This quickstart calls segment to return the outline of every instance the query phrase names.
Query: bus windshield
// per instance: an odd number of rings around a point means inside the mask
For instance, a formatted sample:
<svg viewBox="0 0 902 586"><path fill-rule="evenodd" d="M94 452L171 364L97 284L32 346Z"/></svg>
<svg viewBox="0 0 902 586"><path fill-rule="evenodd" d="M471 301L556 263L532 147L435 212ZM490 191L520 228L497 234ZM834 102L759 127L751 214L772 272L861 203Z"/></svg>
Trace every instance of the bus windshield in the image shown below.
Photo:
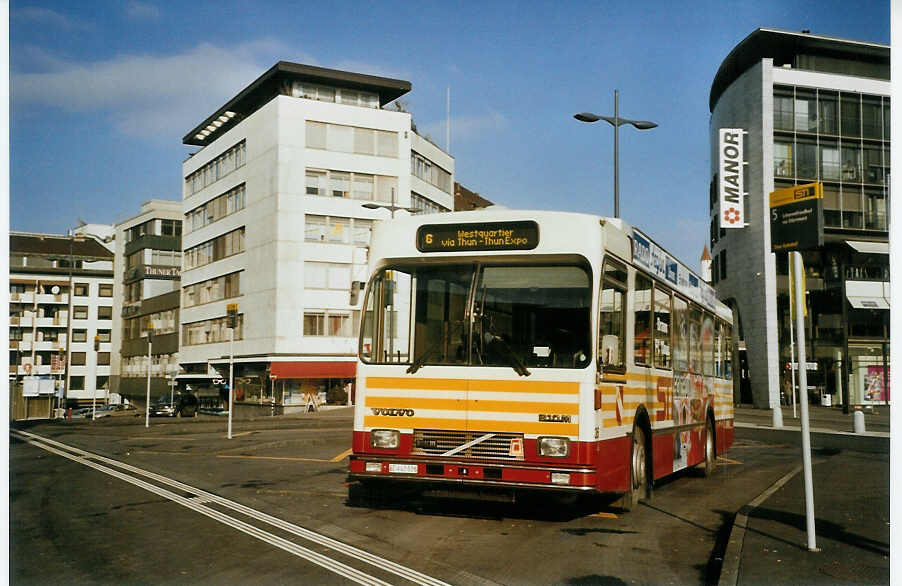
<svg viewBox="0 0 902 586"><path fill-rule="evenodd" d="M505 366L524 376L533 368L583 368L590 363L590 329L591 281L587 267L579 265L486 265L469 264L397 265L385 268L374 276L368 293L360 343L361 360L373 363L410 364L409 373L425 365Z"/></svg>

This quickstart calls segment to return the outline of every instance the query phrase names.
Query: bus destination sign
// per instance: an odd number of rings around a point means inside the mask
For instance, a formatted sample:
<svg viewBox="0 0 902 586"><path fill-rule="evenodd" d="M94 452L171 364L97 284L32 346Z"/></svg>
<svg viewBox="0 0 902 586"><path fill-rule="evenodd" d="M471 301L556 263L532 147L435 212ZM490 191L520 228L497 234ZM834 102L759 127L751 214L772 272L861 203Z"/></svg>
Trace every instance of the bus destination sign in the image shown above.
<svg viewBox="0 0 902 586"><path fill-rule="evenodd" d="M539 240L539 231L537 223L533 221L514 221L456 224L439 224L423 225L417 230L416 248L421 252L497 251L504 250L531 250L537 247Z"/></svg>

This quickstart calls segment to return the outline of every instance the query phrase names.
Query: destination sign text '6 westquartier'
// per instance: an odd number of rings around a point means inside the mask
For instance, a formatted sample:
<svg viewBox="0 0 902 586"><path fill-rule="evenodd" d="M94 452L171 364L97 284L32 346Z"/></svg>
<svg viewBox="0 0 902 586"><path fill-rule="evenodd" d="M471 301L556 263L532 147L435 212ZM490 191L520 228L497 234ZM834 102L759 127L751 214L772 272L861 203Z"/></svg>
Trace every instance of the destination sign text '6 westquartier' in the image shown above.
<svg viewBox="0 0 902 586"><path fill-rule="evenodd" d="M417 232L417 249L422 252L488 251L493 250L533 250L539 243L539 232L537 223L533 221L516 221L514 222L495 222L456 224L442 224L422 225Z"/></svg>

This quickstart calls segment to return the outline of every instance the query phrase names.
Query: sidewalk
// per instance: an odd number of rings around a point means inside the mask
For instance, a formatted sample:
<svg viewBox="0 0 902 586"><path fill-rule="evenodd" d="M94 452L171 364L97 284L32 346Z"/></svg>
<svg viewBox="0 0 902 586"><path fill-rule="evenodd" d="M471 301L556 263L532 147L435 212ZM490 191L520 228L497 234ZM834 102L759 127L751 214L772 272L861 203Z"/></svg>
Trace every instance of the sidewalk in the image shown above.
<svg viewBox="0 0 902 586"><path fill-rule="evenodd" d="M721 585L794 584L889 584L889 449L881 453L866 453L836 446L845 443L854 445L855 434L851 434L852 416L832 408L812 407L810 414L811 428L820 430L817 437L834 437L834 447L822 448L812 439L812 465L817 552L808 552L804 486L800 455L798 469L779 480L767 491L753 500L737 514L728 544L720 579ZM798 433L770 427L771 411L736 408L737 436L753 428L757 433L756 439L761 442L768 433L780 443L785 443L785 432L800 440ZM865 412L867 435L888 444L889 410L883 407L875 414ZM784 409L784 427L798 426L790 406L788 416ZM882 427L885 431L870 431Z"/></svg>

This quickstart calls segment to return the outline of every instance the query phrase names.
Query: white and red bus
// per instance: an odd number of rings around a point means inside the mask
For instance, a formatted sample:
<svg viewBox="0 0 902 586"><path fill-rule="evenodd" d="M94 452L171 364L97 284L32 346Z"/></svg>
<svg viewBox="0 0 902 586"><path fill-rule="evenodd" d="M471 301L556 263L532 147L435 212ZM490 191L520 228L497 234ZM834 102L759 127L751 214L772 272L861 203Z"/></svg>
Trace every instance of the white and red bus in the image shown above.
<svg viewBox="0 0 902 586"><path fill-rule="evenodd" d="M360 339L350 479L373 489L392 482L417 483L451 493L457 489L511 492L540 489L568 492L621 493L628 508L649 494L655 480L699 463L708 474L733 440L733 354L731 310L715 299L714 290L645 235L620 220L581 213L493 210L410 216L379 224L374 231Z"/></svg>

